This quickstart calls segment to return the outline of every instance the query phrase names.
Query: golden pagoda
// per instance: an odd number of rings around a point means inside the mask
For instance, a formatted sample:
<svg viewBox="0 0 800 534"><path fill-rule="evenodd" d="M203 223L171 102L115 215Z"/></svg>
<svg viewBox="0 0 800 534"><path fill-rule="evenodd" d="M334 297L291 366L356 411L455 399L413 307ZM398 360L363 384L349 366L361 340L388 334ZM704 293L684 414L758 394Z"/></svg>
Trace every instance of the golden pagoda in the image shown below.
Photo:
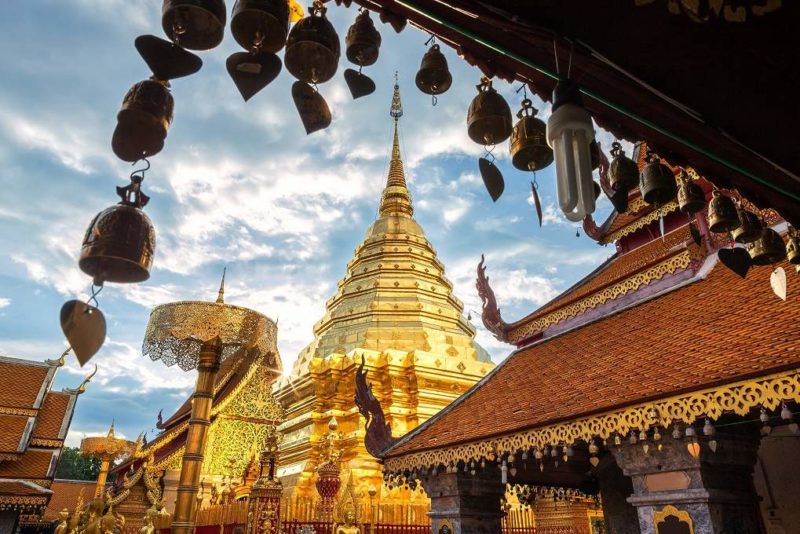
<svg viewBox="0 0 800 534"><path fill-rule="evenodd" d="M377 503L407 504L412 497L398 488L391 491L383 487L381 467L364 449L364 423L354 403L356 366L364 360L376 397L380 400L394 435L402 435L434 415L495 367L485 350L475 340L475 329L463 315L463 304L452 294L453 289L434 248L413 216L412 198L406 183L399 142L398 124L402 111L399 89L396 83L390 113L394 121L394 136L387 182L381 198L378 217L367 231L333 297L327 301L325 314L314 328L315 339L300 353L292 371L276 383L274 392L286 411L286 421L279 427L284 436L281 446L281 466L278 472L288 497L314 497L317 466L323 463L322 444L330 420L335 416L342 434L341 459L342 477L353 476L360 494L377 498Z"/></svg>

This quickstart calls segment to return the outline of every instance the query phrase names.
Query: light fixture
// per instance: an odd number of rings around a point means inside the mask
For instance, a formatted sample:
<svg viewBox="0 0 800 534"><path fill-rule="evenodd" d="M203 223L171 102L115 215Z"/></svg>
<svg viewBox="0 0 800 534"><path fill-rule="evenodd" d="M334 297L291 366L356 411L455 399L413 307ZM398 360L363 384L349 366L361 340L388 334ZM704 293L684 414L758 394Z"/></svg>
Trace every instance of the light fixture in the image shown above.
<svg viewBox="0 0 800 534"><path fill-rule="evenodd" d="M574 222L582 221L585 216L595 211L595 195L592 171L590 145L594 139L594 129L590 114L584 109L578 85L569 80L560 80L554 91L552 113L547 123L546 131L548 144L553 150L556 166L557 188L560 207L567 219Z"/></svg>

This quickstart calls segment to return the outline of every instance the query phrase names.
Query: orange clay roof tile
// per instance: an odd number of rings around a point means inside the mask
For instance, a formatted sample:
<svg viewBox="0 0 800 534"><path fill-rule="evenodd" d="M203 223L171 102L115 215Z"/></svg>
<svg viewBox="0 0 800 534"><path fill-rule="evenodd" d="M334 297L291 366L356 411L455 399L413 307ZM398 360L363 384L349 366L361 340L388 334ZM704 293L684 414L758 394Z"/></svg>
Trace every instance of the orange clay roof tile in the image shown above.
<svg viewBox="0 0 800 534"><path fill-rule="evenodd" d="M59 434L65 419L72 415L67 412L72 395L68 393L50 391L46 396L41 409L37 417L33 432L33 438L48 439L52 440L59 439Z"/></svg>
<svg viewBox="0 0 800 534"><path fill-rule="evenodd" d="M718 384L800 367L800 329L796 326L800 312L800 298L790 298L784 303L773 294L768 283L770 268L753 268L744 280L718 263L704 280L692 283L608 317L518 351L512 355L485 380L389 451L388 456L398 456L417 451L462 443L568 420L690 390L704 389ZM793 267L784 262L783 268L793 274Z"/></svg>
<svg viewBox="0 0 800 534"><path fill-rule="evenodd" d="M58 518L58 513L65 508L72 512L75 508L82 490L84 502L88 502L93 496L96 482L92 481L62 480L57 479L52 482L51 489L53 494L43 515L43 520L48 521L53 520Z"/></svg>
<svg viewBox="0 0 800 534"><path fill-rule="evenodd" d="M0 462L0 478L42 479L47 478L47 474L53 454L52 450L35 450L30 448L17 460Z"/></svg>
<svg viewBox="0 0 800 534"><path fill-rule="evenodd" d="M29 418L28 416L12 415L0 415L0 453L17 453L21 439Z"/></svg>
<svg viewBox="0 0 800 534"><path fill-rule="evenodd" d="M18 408L33 408L49 370L47 366L22 360L2 358L0 362L0 406Z"/></svg>

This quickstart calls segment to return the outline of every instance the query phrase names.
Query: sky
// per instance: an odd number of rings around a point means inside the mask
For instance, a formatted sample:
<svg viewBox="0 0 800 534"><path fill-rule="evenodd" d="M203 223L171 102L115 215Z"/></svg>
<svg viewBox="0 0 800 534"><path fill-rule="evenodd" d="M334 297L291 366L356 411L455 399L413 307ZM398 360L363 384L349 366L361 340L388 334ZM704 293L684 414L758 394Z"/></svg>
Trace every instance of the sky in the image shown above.
<svg viewBox="0 0 800 534"><path fill-rule="evenodd" d="M478 174L477 160L484 150L466 135L466 112L481 74L444 45L454 84L435 105L413 85L428 36L410 25L399 35L372 15L383 40L377 65L363 69L378 85L374 94L353 101L344 82L344 36L358 11L329 3L328 14L342 41L342 55L336 77L318 88L333 110L333 123L328 129L306 136L291 98L292 76L285 70L265 89L245 104L225 71L225 58L239 49L228 30L221 46L200 54L205 64L198 74L173 81L174 119L163 152L153 157L142 188L152 198L145 209L156 227L157 248L150 280L136 285L107 284L98 299L108 324L106 344L83 369L72 356L58 374L55 388L75 387L96 363L99 371L77 405L67 444L77 445L82 437L103 433L114 419L118 435L133 439L142 431L153 437L157 413L163 408L165 418L190 394L196 376L141 356L141 342L151 308L170 301L214 299L223 268L227 267L226 302L249 307L279 321L279 348L285 369L290 369L300 350L313 339L312 329L376 212L390 157L392 121L388 114L397 70L404 109L401 125L402 152L416 216L446 267L446 273L478 330L478 340L499 363L513 348L494 339L481 325L474 273L482 253L505 320L509 322L527 315L584 276L613 253L613 247L601 247L561 216L556 204L553 166L538 173L545 223L539 229L530 192L531 175L512 168L506 142L494 149L507 184L503 196L493 204ZM92 282L76 265L82 237L95 214L116 202L115 185L125 185L133 168L113 155L110 143L122 99L131 85L151 75L132 45L138 34L161 36L161 0L28 0L4 4L0 32L0 240L6 250L0 257L0 355L39 360L56 357L67 347L59 323L59 309L68 299L86 299ZM522 99L515 87L497 79L495 85L516 113ZM603 196L594 218L602 223L612 209ZM549 106L532 97L542 119L549 115ZM610 135L598 132L603 147L610 148Z"/></svg>

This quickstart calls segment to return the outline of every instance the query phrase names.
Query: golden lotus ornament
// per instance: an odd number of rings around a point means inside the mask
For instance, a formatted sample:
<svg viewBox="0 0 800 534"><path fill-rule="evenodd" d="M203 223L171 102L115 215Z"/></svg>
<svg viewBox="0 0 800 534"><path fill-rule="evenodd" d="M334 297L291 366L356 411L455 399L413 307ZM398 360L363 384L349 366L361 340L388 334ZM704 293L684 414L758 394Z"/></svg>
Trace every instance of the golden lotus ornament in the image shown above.
<svg viewBox="0 0 800 534"><path fill-rule="evenodd" d="M762 231L762 224L756 215L746 210L741 205L737 205L737 216L739 221L739 225L731 231L731 236L735 242L744 244L751 243L761 237Z"/></svg>
<svg viewBox="0 0 800 534"><path fill-rule="evenodd" d="M308 16L297 22L292 28L288 35L284 60L287 70L297 79L310 84L323 83L331 79L336 72L340 55L340 45L339 38L333 26L325 16L326 10L321 1L315 1Z"/></svg>
<svg viewBox="0 0 800 534"><path fill-rule="evenodd" d="M734 201L729 197L721 194L718 190L714 190L712 194L712 198L709 204L707 221L709 228L712 232L719 233L729 232L737 228L741 224L738 215Z"/></svg>
<svg viewBox="0 0 800 534"><path fill-rule="evenodd" d="M553 162L553 152L547 143L546 136L546 124L536 117L537 110L532 106L532 102L527 98L523 100L521 109L517 114L518 120L512 130L510 141L510 153L514 167L524 171L535 171L543 169Z"/></svg>
<svg viewBox="0 0 800 534"><path fill-rule="evenodd" d="M762 232L761 237L746 246L754 265L762 266L775 264L785 259L787 254L786 247L782 238L775 230L765 227Z"/></svg>
<svg viewBox="0 0 800 534"><path fill-rule="evenodd" d="M674 199L677 193L677 183L674 174L671 169L659 161L657 157L653 156L644 168L640 176L639 186L643 200L648 204L663 205Z"/></svg>
<svg viewBox="0 0 800 534"><path fill-rule="evenodd" d="M224 0L164 0L162 10L162 26L165 33L173 42L184 48L195 50L206 50L216 47L223 40L227 9Z"/></svg>
<svg viewBox="0 0 800 534"><path fill-rule="evenodd" d="M480 84L476 86L478 93L472 101L469 107L467 116L468 134L471 139L480 145L495 145L509 138L512 130L511 112L507 102L492 86L492 82L487 78L483 78Z"/></svg>
<svg viewBox="0 0 800 534"><path fill-rule="evenodd" d="M415 80L416 85L423 93L434 96L444 93L449 89L452 83L452 77L448 67L447 61L438 44L433 44L426 52L422 59L420 68L416 75Z"/></svg>
<svg viewBox="0 0 800 534"><path fill-rule="evenodd" d="M237 0L233 7L230 28L235 40L243 48L247 50L256 50L274 54L282 49L285 45L289 29L290 9L288 0Z"/></svg>

